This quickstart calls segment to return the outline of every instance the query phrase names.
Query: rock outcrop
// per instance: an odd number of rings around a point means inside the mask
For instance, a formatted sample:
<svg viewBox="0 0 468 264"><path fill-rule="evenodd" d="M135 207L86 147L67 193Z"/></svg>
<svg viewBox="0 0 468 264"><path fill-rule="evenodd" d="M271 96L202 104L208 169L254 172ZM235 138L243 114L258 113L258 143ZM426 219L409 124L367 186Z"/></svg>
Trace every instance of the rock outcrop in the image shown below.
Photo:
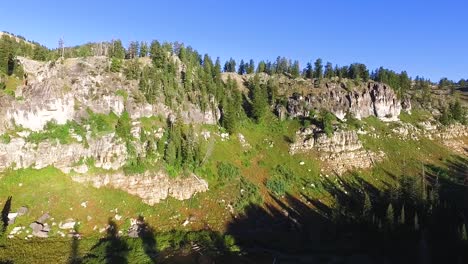
<svg viewBox="0 0 468 264"><path fill-rule="evenodd" d="M409 111L411 108L410 100L405 99L403 104L397 97L394 91L385 84L373 82L368 82L366 87L358 87L351 91L346 90L345 84L327 83L327 89L321 90L306 96L301 96L296 94L288 99L287 110L290 117L305 117L309 116L309 111L314 110L327 109L340 119L344 119L347 113L349 113L356 118L361 119L371 116L375 116L384 121L393 121L398 120L399 115L402 110Z"/></svg>
<svg viewBox="0 0 468 264"><path fill-rule="evenodd" d="M196 175L192 174L184 178L180 178L172 179L163 172L155 173L148 173L133 175L125 175L120 173L97 175L76 175L72 176L72 179L77 182L84 183L91 183L95 188L108 187L117 188L139 197L146 203L150 205L153 205L168 197L172 197L179 200L183 200L188 199L197 193L208 191L208 183L204 180L197 177Z"/></svg>
<svg viewBox="0 0 468 264"><path fill-rule="evenodd" d="M111 169L116 170L120 168L125 164L127 157L127 152L125 144L120 141L115 139L113 133L96 138L89 138L87 147L80 143L64 144L57 142L48 140L37 144L28 142L23 138L14 138L8 143L0 143L0 171L9 167L16 169L32 167L36 169L40 169L49 166L54 166L65 172L70 172L71 168L82 159L87 158L93 158L96 166L107 170Z"/></svg>
<svg viewBox="0 0 468 264"><path fill-rule="evenodd" d="M364 168L370 168L374 163L383 159L385 155L383 152L377 153L365 150L355 131L336 131L329 137L322 130L315 128L307 128L296 132L296 142L290 145L290 154L313 152L311 151L318 153L319 159L323 161L325 166L325 169L333 171L338 174L341 174L351 169Z"/></svg>
<svg viewBox="0 0 468 264"><path fill-rule="evenodd" d="M64 124L70 120L79 121L90 110L96 113L108 114L112 112L119 115L126 109L129 113L134 120L141 117L176 115L176 111L164 105L164 97L159 103L149 104L145 102L144 97L139 91L137 81L127 79L120 74L108 72L109 59L105 57L76 58L49 62L38 62L26 58L18 57L27 75L25 83L16 89L16 98L0 98L0 133L18 126L34 131L41 131L46 123L53 120L58 124ZM203 111L197 106L188 102L183 102L180 113L183 120L187 123L193 123L216 124L221 115L220 110L216 108Z"/></svg>

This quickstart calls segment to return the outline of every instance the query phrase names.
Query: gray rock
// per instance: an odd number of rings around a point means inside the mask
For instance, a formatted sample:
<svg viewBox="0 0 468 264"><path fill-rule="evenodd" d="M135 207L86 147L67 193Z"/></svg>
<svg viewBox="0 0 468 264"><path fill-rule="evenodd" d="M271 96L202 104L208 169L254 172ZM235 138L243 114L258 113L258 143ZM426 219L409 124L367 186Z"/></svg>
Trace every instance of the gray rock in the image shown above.
<svg viewBox="0 0 468 264"><path fill-rule="evenodd" d="M24 215L28 212L28 208L24 206L23 206L19 208L17 212L18 214L18 216L20 216Z"/></svg>
<svg viewBox="0 0 468 264"><path fill-rule="evenodd" d="M50 215L47 213L43 214L38 220L35 221L38 223L44 224L46 220L50 218Z"/></svg>

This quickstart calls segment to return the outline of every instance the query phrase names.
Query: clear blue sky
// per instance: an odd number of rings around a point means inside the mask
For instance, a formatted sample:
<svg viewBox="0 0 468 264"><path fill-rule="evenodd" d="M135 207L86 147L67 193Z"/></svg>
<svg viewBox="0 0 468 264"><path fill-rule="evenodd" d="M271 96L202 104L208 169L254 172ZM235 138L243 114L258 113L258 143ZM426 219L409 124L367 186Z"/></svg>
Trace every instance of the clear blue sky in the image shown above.
<svg viewBox="0 0 468 264"><path fill-rule="evenodd" d="M237 60L253 58L257 62L261 59L275 60L278 55L300 60L302 68L308 62L320 57L324 60L343 65L355 62L366 63L371 70L381 65L397 71L406 70L411 76L421 75L436 81L445 76L452 79L468 78L468 0L423 1L419 0L340 0L316 1L312 0L266 1L249 0L225 1L220 0L180 1L158 0L133 1L83 0L78 1L24 0L20 1L4 1L0 7L0 29L22 35L52 48L57 46L58 40L62 35L67 45L75 45L87 42L120 38L125 44L132 40L143 40L178 41L190 45L203 54L208 53L212 58L220 57L223 61L231 57Z"/></svg>

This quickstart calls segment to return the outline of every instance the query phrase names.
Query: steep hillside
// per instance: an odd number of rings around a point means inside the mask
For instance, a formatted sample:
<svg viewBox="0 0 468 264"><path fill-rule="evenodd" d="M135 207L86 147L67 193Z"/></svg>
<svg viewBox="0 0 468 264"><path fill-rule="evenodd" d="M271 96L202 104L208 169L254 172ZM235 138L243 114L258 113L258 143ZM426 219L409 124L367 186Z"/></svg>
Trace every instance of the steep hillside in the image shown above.
<svg viewBox="0 0 468 264"><path fill-rule="evenodd" d="M468 129L466 108L449 93L442 95L429 89L425 80L415 82L413 86L407 88L407 82L394 82L394 89L376 74L374 80L365 75L362 64L353 64L351 73L315 77L306 72L302 75L291 66L271 72L231 72L228 63L222 73L220 63L189 48L156 42L139 53L116 45L90 45L68 49L69 55L85 51L86 56L41 61L17 54L13 59L18 70L1 76L7 83L0 92L0 186L3 227L0 254L0 261L53 262L72 260L85 263L119 260L123 254L138 263L148 262L152 259L190 261L201 254L212 260L240 262L272 262L275 258L287 262L341 261L386 262L401 263L402 257L389 254L393 250L401 250L412 261L418 260L418 244L426 243L424 254L439 259L467 258L458 250L466 245ZM40 254L48 249L45 243L53 243L57 249L56 253ZM109 56L87 56L98 49ZM431 248L447 248L446 252L429 252Z"/></svg>

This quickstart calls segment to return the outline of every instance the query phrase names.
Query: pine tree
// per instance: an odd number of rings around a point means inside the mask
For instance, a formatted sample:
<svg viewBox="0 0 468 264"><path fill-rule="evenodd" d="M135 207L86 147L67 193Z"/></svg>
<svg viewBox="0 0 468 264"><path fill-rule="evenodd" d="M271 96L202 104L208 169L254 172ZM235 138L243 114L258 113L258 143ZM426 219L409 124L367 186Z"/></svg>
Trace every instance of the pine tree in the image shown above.
<svg viewBox="0 0 468 264"><path fill-rule="evenodd" d="M331 79L331 78L335 76L335 71L334 71L332 63L328 62L327 63L325 67L325 78Z"/></svg>
<svg viewBox="0 0 468 264"><path fill-rule="evenodd" d="M140 49L139 56L142 57L147 57L148 55L148 45L147 43L142 41L140 44Z"/></svg>
<svg viewBox="0 0 468 264"><path fill-rule="evenodd" d="M414 229L417 231L419 231L419 227L420 228L418 215L419 214L415 213L414 220Z"/></svg>
<svg viewBox="0 0 468 264"><path fill-rule="evenodd" d="M387 223L391 229L392 225L393 227L394 221L394 210L392 204L390 203L387 209L386 215L387 221Z"/></svg>
<svg viewBox="0 0 468 264"><path fill-rule="evenodd" d="M260 61L257 68L256 73L261 73L266 72L266 63L264 61Z"/></svg>
<svg viewBox="0 0 468 264"><path fill-rule="evenodd" d="M255 69L255 64L253 59L251 59L248 64L246 71L247 71L247 74L251 74L254 73Z"/></svg>
<svg viewBox="0 0 468 264"><path fill-rule="evenodd" d="M300 74L300 66L299 61L295 60L291 68L291 74L293 78L298 78Z"/></svg>
<svg viewBox="0 0 468 264"><path fill-rule="evenodd" d="M466 226L464 223L461 228L461 240L464 241L468 241L467 230L466 231Z"/></svg>
<svg viewBox="0 0 468 264"><path fill-rule="evenodd" d="M369 194L367 193L365 193L364 201L363 212L363 216L367 221L372 210L372 205Z"/></svg>
<svg viewBox="0 0 468 264"><path fill-rule="evenodd" d="M311 63L309 63L311 62L307 63L306 70L306 78L311 79L313 78L314 73L313 68Z"/></svg>
<svg viewBox="0 0 468 264"><path fill-rule="evenodd" d="M399 219L399 223L403 225L405 224L405 206L403 205L401 210Z"/></svg>
<svg viewBox="0 0 468 264"><path fill-rule="evenodd" d="M261 122L261 121L266 113L268 105L266 92L265 90L260 83L259 75L255 75L254 79L249 86L252 92L252 113L253 117L257 122Z"/></svg>
<svg viewBox="0 0 468 264"><path fill-rule="evenodd" d="M240 62L238 70L238 74L240 75L244 75L246 72L246 66L243 59Z"/></svg>
<svg viewBox="0 0 468 264"><path fill-rule="evenodd" d="M315 61L314 66L314 78L316 78L320 80L323 78L323 69L322 60L319 58Z"/></svg>

